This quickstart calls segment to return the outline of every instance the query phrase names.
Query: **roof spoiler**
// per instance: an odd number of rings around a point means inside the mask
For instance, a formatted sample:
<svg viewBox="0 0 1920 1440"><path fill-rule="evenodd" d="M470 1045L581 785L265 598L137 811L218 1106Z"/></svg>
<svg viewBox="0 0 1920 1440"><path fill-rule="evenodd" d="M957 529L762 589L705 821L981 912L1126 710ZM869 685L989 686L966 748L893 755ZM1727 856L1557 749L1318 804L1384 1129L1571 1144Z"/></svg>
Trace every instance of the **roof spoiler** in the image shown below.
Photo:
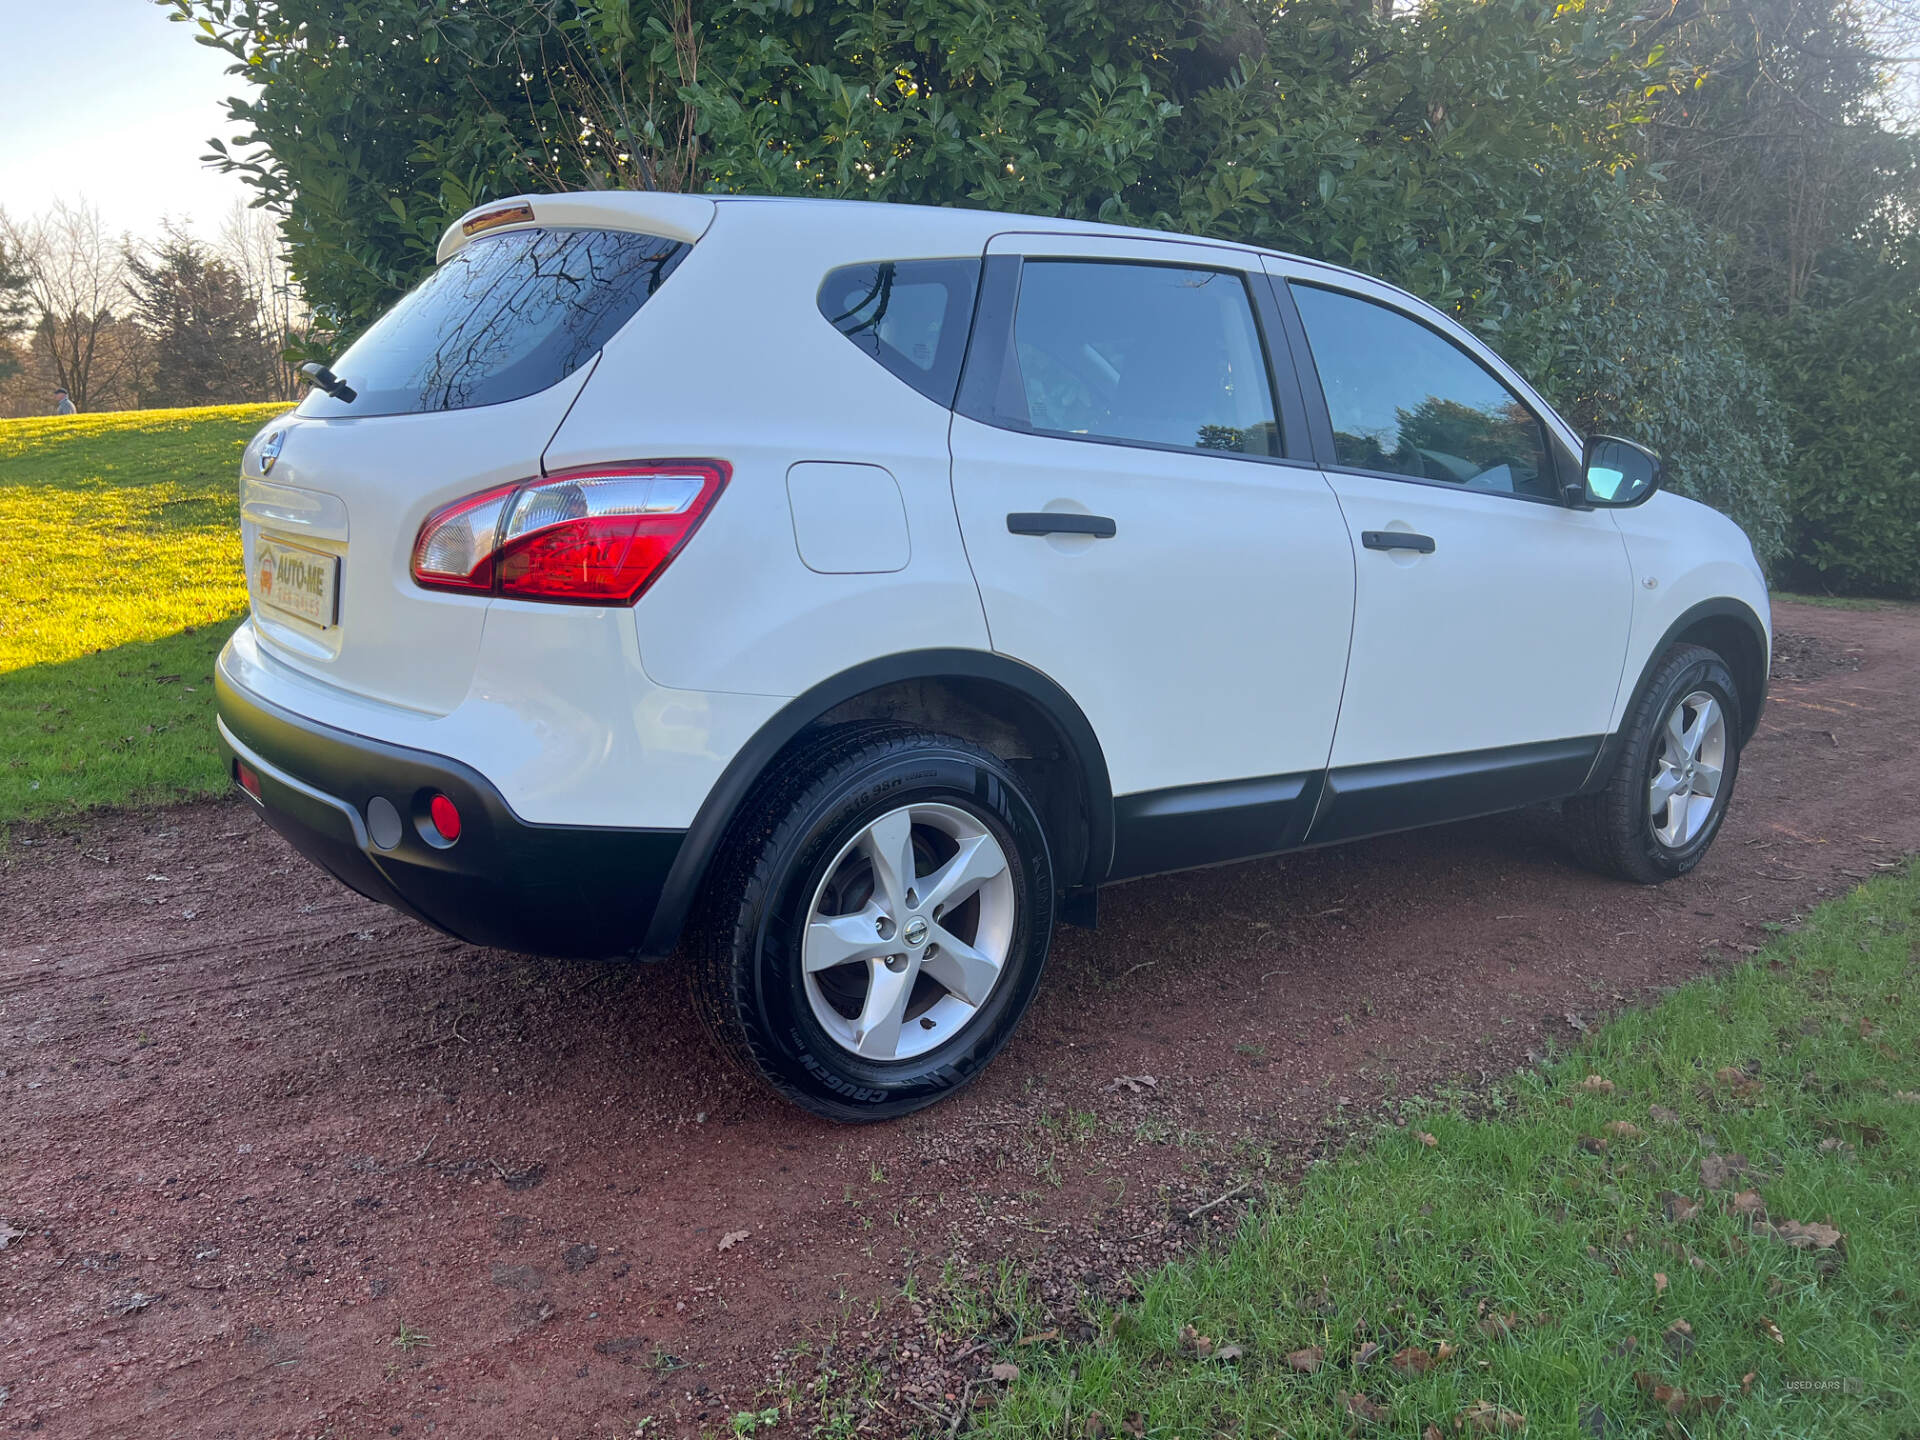
<svg viewBox="0 0 1920 1440"><path fill-rule="evenodd" d="M711 198L675 193L635 191L594 191L505 197L473 208L453 222L444 233L436 251L436 263L443 263L477 235L503 229L551 226L634 231L690 243L698 240L712 223L717 207Z"/></svg>

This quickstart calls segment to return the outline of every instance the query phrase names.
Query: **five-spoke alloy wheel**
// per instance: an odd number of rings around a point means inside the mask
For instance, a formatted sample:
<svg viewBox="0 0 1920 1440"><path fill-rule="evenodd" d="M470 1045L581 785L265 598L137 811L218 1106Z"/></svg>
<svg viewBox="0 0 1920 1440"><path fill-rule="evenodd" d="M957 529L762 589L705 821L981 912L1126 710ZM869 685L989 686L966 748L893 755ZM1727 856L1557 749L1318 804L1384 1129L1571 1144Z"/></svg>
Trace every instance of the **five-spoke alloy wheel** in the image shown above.
<svg viewBox="0 0 1920 1440"><path fill-rule="evenodd" d="M1015 887L1007 855L985 824L954 804L906 805L887 811L860 830L830 863L810 906L802 948L802 967L813 1014L830 1037L858 1056L879 1062L914 1058L955 1037L979 1011L1001 979L1013 934Z"/></svg>
<svg viewBox="0 0 1920 1440"><path fill-rule="evenodd" d="M1035 807L1005 761L968 742L885 722L862 722L829 730L796 749L754 807L753 829L728 846L730 868L713 879L714 910L693 977L697 1007L727 1051L809 1110L838 1119L879 1119L934 1103L974 1076L1002 1046L1034 993L1050 942L1055 901L1049 849Z"/></svg>
<svg viewBox="0 0 1920 1440"><path fill-rule="evenodd" d="M1727 742L1726 715L1713 695L1705 690L1694 690L1673 706L1659 734L1654 773L1648 787L1649 818L1657 841L1669 849L1682 849L1702 831L1714 811L1725 765Z"/></svg>
<svg viewBox="0 0 1920 1440"><path fill-rule="evenodd" d="M1738 689L1723 657L1699 645L1679 645L1670 650L1653 670L1624 719L1602 787L1567 801L1565 810L1577 848L1594 867L1643 883L1656 883L1688 872L1703 858L1723 820L1737 772L1744 727Z"/></svg>

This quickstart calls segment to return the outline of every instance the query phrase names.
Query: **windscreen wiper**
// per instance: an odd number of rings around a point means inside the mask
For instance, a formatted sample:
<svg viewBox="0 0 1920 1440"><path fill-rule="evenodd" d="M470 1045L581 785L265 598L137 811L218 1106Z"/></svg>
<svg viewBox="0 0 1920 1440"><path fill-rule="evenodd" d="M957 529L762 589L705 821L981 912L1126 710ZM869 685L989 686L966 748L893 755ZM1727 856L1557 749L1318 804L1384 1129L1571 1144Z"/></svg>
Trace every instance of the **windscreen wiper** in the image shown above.
<svg viewBox="0 0 1920 1440"><path fill-rule="evenodd" d="M311 384L344 403L352 403L357 397L357 392L326 366L318 362L307 362L300 367L302 374L306 376Z"/></svg>

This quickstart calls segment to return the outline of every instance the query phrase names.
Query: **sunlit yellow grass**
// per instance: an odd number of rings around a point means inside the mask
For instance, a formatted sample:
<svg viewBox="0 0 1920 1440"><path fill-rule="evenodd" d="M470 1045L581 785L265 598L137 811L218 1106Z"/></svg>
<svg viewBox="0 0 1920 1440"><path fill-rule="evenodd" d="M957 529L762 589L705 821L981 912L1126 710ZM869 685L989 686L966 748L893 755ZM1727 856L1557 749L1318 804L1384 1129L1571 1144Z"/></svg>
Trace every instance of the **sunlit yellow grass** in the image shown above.
<svg viewBox="0 0 1920 1440"><path fill-rule="evenodd" d="M212 723L211 660L246 604L235 510L238 459L247 437L285 406L255 405L0 421L0 530L11 542L8 562L0 565L0 822L207 793L223 785Z"/></svg>
<svg viewBox="0 0 1920 1440"><path fill-rule="evenodd" d="M284 406L242 406L0 422L0 524L16 559L0 569L0 673L65 660L132 641L153 640L235 615L246 603L234 501L239 452L253 430Z"/></svg>

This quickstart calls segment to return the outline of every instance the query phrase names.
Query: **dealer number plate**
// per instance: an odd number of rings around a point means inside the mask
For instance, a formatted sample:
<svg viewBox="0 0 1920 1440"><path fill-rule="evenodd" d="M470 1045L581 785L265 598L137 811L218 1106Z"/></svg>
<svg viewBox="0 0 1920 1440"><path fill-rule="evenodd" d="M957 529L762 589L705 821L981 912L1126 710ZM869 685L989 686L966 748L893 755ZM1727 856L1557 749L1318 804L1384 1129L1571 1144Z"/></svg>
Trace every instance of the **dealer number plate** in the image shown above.
<svg viewBox="0 0 1920 1440"><path fill-rule="evenodd" d="M254 545L252 591L255 602L273 611L297 618L323 630L334 626L338 619L339 557L330 554L257 536Z"/></svg>

